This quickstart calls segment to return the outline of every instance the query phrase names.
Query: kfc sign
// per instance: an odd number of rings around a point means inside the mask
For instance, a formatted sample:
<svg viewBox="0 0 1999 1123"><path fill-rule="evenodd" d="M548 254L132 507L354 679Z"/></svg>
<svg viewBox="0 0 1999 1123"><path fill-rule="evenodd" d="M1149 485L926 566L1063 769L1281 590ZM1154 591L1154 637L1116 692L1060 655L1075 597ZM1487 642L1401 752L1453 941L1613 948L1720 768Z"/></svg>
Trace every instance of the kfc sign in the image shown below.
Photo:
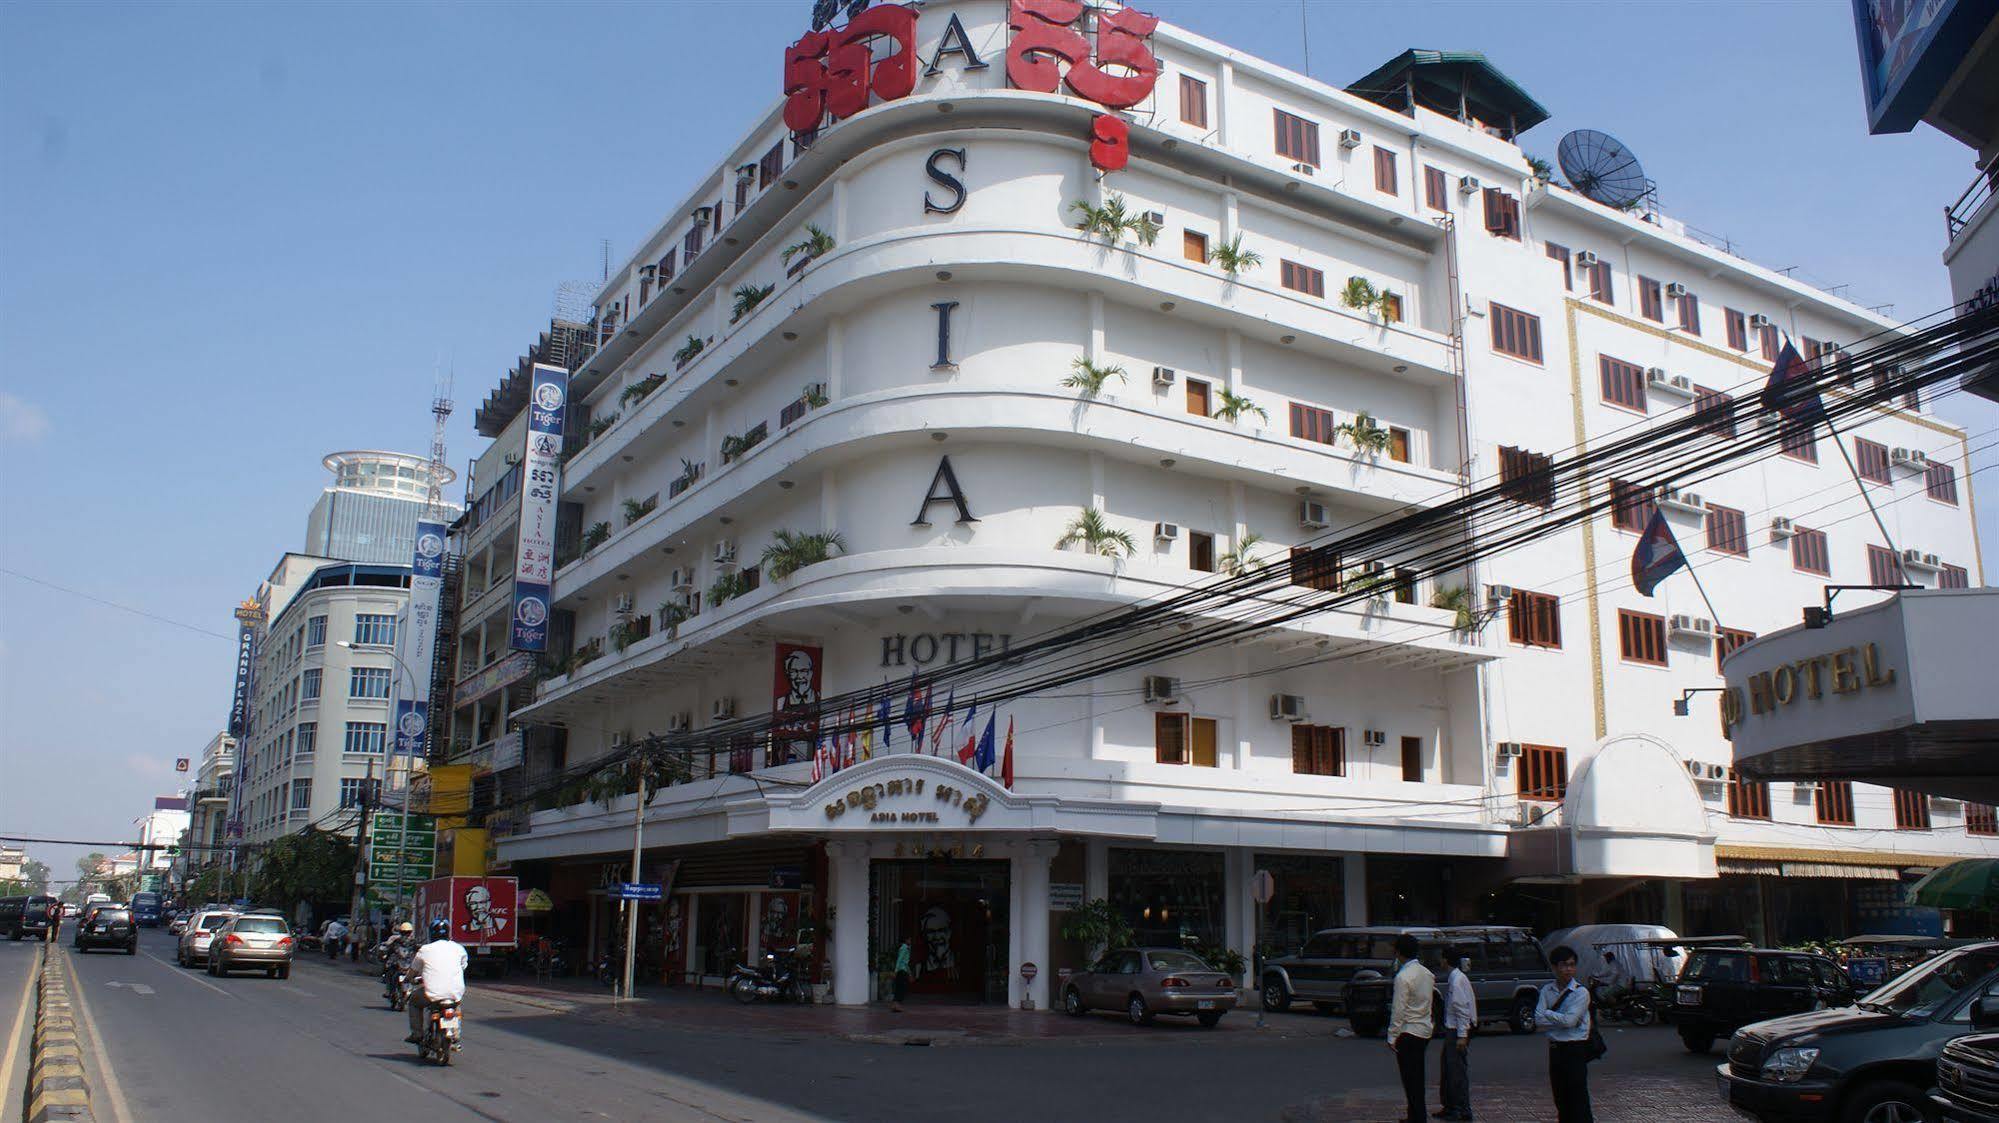
<svg viewBox="0 0 1999 1123"><path fill-rule="evenodd" d="M1013 88L1052 94L1063 91L1111 110L1127 109L1150 97L1159 76L1159 64L1148 43L1158 18L1132 9L1098 10L1079 0L1009 0L1006 74ZM850 2L848 22L841 28L826 27L831 11L815 11L814 28L785 51L783 121L793 133L809 133L867 109L873 100L894 101L912 94L917 76L915 47L916 17L914 6L890 4L872 8ZM1122 170L1129 158L1129 127L1121 117L1107 113L1092 122L1090 152L1092 163L1102 171ZM948 53L965 56L971 69L983 68L954 14L935 57L923 73L928 77L939 72L938 60Z"/></svg>

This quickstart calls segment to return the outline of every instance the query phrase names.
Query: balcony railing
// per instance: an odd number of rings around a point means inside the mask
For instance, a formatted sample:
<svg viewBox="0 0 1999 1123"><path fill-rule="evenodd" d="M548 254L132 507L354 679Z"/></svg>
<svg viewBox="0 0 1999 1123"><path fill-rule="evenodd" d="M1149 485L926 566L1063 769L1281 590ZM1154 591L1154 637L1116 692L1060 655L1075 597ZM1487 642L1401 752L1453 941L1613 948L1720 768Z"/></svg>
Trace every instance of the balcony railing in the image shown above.
<svg viewBox="0 0 1999 1123"><path fill-rule="evenodd" d="M1970 222L1993 198L1995 190L1999 190L1999 155L1995 155L1979 169L1977 177L1956 202L1946 209L1948 240L1954 242L1960 233Z"/></svg>

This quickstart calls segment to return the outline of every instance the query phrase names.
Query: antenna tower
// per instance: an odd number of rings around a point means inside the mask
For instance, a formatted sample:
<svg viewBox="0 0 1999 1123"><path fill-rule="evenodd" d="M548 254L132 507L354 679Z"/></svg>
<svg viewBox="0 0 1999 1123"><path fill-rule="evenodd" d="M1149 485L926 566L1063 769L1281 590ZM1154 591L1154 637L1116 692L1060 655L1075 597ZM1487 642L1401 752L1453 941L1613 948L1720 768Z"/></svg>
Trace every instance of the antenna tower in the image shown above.
<svg viewBox="0 0 1999 1123"><path fill-rule="evenodd" d="M441 517L443 512L442 487L447 470L446 459L446 435L448 419L453 409L451 397L452 374L441 367L435 377L433 403L431 409L434 419L433 439L431 443L426 515L434 519Z"/></svg>

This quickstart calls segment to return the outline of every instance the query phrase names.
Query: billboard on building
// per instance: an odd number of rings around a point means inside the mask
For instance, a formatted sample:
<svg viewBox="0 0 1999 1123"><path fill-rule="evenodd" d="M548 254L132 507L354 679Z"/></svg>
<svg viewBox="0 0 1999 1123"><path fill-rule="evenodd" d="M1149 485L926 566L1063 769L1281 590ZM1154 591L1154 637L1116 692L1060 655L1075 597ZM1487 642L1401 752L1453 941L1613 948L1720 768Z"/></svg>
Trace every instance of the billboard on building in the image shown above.
<svg viewBox="0 0 1999 1123"><path fill-rule="evenodd" d="M1918 123L1965 60L1986 27L1999 17L1999 0L1852 0L1871 133L1907 132Z"/></svg>
<svg viewBox="0 0 1999 1123"><path fill-rule="evenodd" d="M547 651L557 515L557 494L569 373L561 368L537 363L533 368L522 470L522 489L510 645L513 650L539 652Z"/></svg>
<svg viewBox="0 0 1999 1123"><path fill-rule="evenodd" d="M406 672L413 680L399 692L395 718L395 752L419 757L427 752L428 697L436 644L447 530L444 524L427 520L418 520L413 554L408 626L398 634L398 644L405 648L398 674Z"/></svg>

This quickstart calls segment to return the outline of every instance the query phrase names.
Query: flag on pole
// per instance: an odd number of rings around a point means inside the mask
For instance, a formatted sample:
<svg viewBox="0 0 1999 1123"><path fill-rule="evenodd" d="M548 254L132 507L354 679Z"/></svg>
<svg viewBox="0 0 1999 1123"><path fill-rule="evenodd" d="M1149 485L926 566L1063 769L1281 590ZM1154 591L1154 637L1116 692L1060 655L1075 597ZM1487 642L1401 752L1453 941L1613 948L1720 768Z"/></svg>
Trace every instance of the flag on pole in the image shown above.
<svg viewBox="0 0 1999 1123"><path fill-rule="evenodd" d="M858 734L859 742L858 757L863 761L872 759L874 753L875 737L874 712L863 705L858 711L862 723Z"/></svg>
<svg viewBox="0 0 1999 1123"><path fill-rule="evenodd" d="M818 783L827 776L827 755L822 738L815 734L814 745L811 766L811 779L813 783Z"/></svg>
<svg viewBox="0 0 1999 1123"><path fill-rule="evenodd" d="M842 735L842 768L853 767L858 761L858 740L857 719L855 710L850 706L843 716L844 731Z"/></svg>
<svg viewBox="0 0 1999 1123"><path fill-rule="evenodd" d="M1641 595L1651 597L1656 587L1674 572L1687 566L1688 562L1665 519L1662 511L1656 507L1637 543L1631 563L1633 585Z"/></svg>
<svg viewBox="0 0 1999 1123"><path fill-rule="evenodd" d="M964 739L957 751L957 758L959 763L971 768L977 752L976 721L976 703L975 701L962 724Z"/></svg>
<svg viewBox="0 0 1999 1123"><path fill-rule="evenodd" d="M875 727L879 729L880 741L880 750L883 755L888 755L891 750L893 724L891 700L885 696L879 702L876 714Z"/></svg>
<svg viewBox="0 0 1999 1123"><path fill-rule="evenodd" d="M942 755L945 739L953 725L951 715L955 707L955 687L947 695L947 702L942 712L929 722L931 733L928 751L931 756Z"/></svg>
<svg viewBox="0 0 1999 1123"><path fill-rule="evenodd" d="M1014 720L1011 714L1005 740L1001 764L1001 779L1004 787L1011 791L1014 780Z"/></svg>
<svg viewBox="0 0 1999 1123"><path fill-rule="evenodd" d="M996 725L996 711L989 710L988 719L977 743L974 767L983 774L989 774L997 761L995 745Z"/></svg>
<svg viewBox="0 0 1999 1123"><path fill-rule="evenodd" d="M909 728L915 751L922 751L924 728L929 706L929 694L927 689L919 690L916 672L913 668L909 692L903 708L903 719Z"/></svg>
<svg viewBox="0 0 1999 1123"><path fill-rule="evenodd" d="M1787 339L1781 350L1761 395L1763 409L1779 414L1784 420L1808 425L1825 420L1822 401L1814 380L1814 372Z"/></svg>

